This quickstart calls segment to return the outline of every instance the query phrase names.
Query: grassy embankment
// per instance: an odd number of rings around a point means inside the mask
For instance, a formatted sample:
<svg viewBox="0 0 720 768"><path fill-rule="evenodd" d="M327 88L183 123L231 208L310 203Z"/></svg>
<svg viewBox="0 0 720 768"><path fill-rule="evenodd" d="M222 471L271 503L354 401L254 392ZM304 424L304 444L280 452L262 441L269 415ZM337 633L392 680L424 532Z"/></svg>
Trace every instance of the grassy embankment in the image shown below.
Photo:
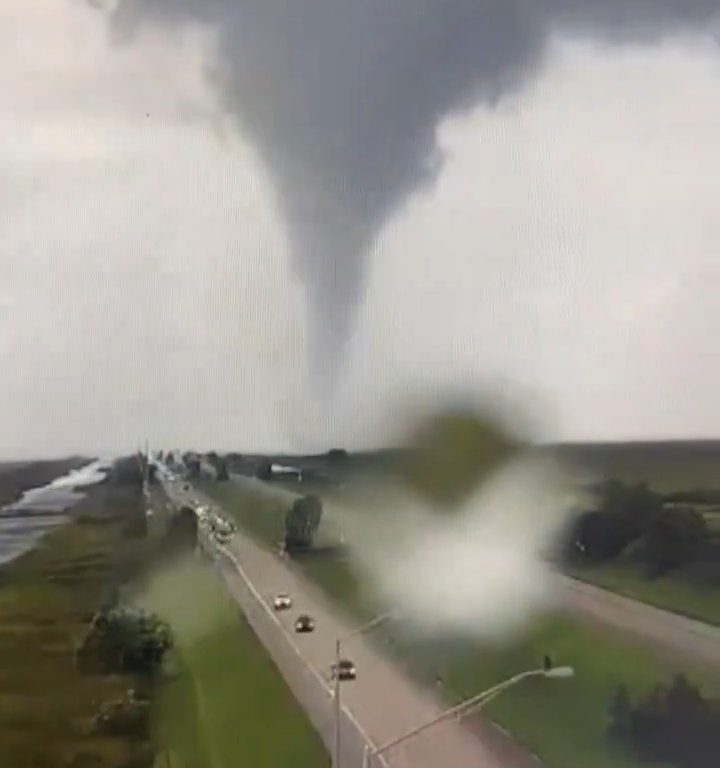
<svg viewBox="0 0 720 768"><path fill-rule="evenodd" d="M167 768L168 745L172 768L217 768L238 764L228 759L230 740L252 764L283 768L297 756L299 766L325 765L317 738L249 629L235 616L219 632L206 634L202 641L189 647L180 628L179 674L152 690L156 720L155 739L94 734L92 724L102 704L119 699L140 681L129 675L88 675L77 672L73 654L93 615L113 586L132 585L128 592L138 594L139 578L156 546L144 537L144 501L129 461L124 478L94 488L76 508L73 521L45 537L36 548L0 569L0 766L48 768ZM181 591L182 599L209 604L208 596ZM66 468L39 480L35 477L28 488L48 481Z"/></svg>
<svg viewBox="0 0 720 768"><path fill-rule="evenodd" d="M253 765L280 768L291 765L301 768L317 768L328 764L328 757L320 740L291 694L282 677L214 574L200 563L182 563L153 579L144 598L145 604L168 618L173 626L177 642L178 674L164 686L160 696L160 731L167 746L173 768L234 768L239 765Z"/></svg>
<svg viewBox="0 0 720 768"><path fill-rule="evenodd" d="M107 587L132 574L141 545L136 537L143 513L138 491L100 485L79 505L75 521L45 537L38 547L0 569L0 766L57 768L91 765L97 768L139 765L148 757L149 743L91 733L91 722L102 702L119 698L134 681L126 675L90 676L79 674L74 665L74 650L87 628L87 622L100 603Z"/></svg>
<svg viewBox="0 0 720 768"><path fill-rule="evenodd" d="M521 691L512 692L490 704L486 712L541 758L547 768L637 768L637 761L616 748L605 738L608 702L617 684L626 684L631 695L645 693L658 683L667 683L676 672L684 671L707 691L720 689L720 680L704 670L670 666L643 644L560 615L547 615L526 630L521 637L498 647L483 646L479 641L447 639L437 643L410 641L390 625L375 634L378 643L399 658L417 678L432 683L439 675L444 682L443 693L453 701L482 690L520 670L535 667L547 652L560 663L574 665L578 674L572 681L529 681ZM207 485L207 489L259 541L269 546L280 537L285 507L278 498L229 484ZM327 594L360 621L382 610L348 560L312 559L300 563L305 574L322 587Z"/></svg>

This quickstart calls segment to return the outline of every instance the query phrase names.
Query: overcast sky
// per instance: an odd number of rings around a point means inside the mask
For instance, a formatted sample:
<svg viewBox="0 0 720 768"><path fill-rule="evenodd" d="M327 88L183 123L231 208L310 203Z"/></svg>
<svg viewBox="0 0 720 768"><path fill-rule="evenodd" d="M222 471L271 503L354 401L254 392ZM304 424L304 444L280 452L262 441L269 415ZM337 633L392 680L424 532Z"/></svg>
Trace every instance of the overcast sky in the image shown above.
<svg viewBox="0 0 720 768"><path fill-rule="evenodd" d="M429 403L453 393L500 388L530 413L539 437L568 440L720 436L720 50L716 33L685 31L642 46L554 35L537 70L495 104L482 102L441 119L435 137L443 159L436 181L410 193L383 225L369 253L364 286L345 347L334 399L320 398L306 363L311 332L306 289L293 265L291 238L272 171L252 135L245 135L208 75L219 57L215 30L202 25L148 26L125 45L110 44L105 12L77 0L27 0L0 5L0 422L0 458L128 449L147 436L152 445L253 449L324 450L334 444L366 446L391 442L410 396Z"/></svg>

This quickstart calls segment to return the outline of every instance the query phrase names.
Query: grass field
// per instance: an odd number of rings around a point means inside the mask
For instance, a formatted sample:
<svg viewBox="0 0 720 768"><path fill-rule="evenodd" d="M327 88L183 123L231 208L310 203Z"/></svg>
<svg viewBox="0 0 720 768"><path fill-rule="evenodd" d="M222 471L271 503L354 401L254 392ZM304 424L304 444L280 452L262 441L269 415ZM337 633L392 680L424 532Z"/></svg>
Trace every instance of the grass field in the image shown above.
<svg viewBox="0 0 720 768"><path fill-rule="evenodd" d="M431 686L439 676L443 682L441 690L450 702L458 701L485 689L520 671L539 666L544 655L549 653L557 664L570 664L576 669L576 678L568 681L534 680L488 705L487 714L541 758L547 768L638 768L635 760L617 749L605 738L608 702L616 686L625 683L632 696L646 693L655 685L669 683L675 673L683 672L707 691L720 694L720 673L668 664L644 645L564 616L549 615L537 620L517 639L504 643L501 647L484 645L476 639L447 638L434 642L413 640L400 628L388 624L376 631L374 639L415 677ZM312 560L302 564L303 571L332 598L363 622L384 608L361 583L348 561Z"/></svg>
<svg viewBox="0 0 720 768"><path fill-rule="evenodd" d="M79 506L77 521L48 535L36 548L0 569L0 766L48 768L71 765L74 758L99 768L114 768L147 753L151 746L141 741L93 734L90 726L102 702L120 698L135 681L128 675L92 676L79 674L74 663L74 648L87 629L87 623L102 599L104 588L128 570L139 540L127 536L127 523L144 515L139 495L122 489L112 493L104 486L93 490Z"/></svg>
<svg viewBox="0 0 720 768"><path fill-rule="evenodd" d="M284 532L284 518L290 503L285 499L282 491L278 492L271 489L265 490L260 488L257 492L238 487L234 482L218 483L213 481L201 480L195 484L216 501L250 534L263 544L273 546L282 540Z"/></svg>
<svg viewBox="0 0 720 768"><path fill-rule="evenodd" d="M176 633L179 668L177 675L160 696L159 727L170 752L172 768L235 768L240 765L253 765L265 768L319 768L330 763L319 737L307 720L278 671L212 572L201 565L187 563L155 577L143 599L146 604L169 619Z"/></svg>
<svg viewBox="0 0 720 768"><path fill-rule="evenodd" d="M599 628L587 626L568 617L550 615L536 622L519 638L500 647L483 646L479 641L454 638L432 643L408 639L402 628L387 625L373 635L379 646L391 653L415 676L431 685L439 675L444 682L442 690L451 702L481 690L521 670L538 666L545 653L551 654L558 664L572 664L578 675L571 681L536 680L490 704L488 714L540 757L548 768L637 768L637 761L614 747L605 737L607 704L617 684L626 684L631 694L642 695L659 683L669 683L675 673L683 671L707 690L720 691L718 671L679 669L661 660L650 648ZM355 615L359 623L382 611L384 606L372 595L347 560L317 558L298 562L298 566L344 610ZM277 498L254 493L230 484L208 488L259 541L270 544L277 540L286 506Z"/></svg>
<svg viewBox="0 0 720 768"><path fill-rule="evenodd" d="M629 483L645 483L657 492L666 493L703 488L708 489L720 489L720 441L657 441L648 443L568 444L554 447L554 451L558 456L599 479L614 479Z"/></svg>

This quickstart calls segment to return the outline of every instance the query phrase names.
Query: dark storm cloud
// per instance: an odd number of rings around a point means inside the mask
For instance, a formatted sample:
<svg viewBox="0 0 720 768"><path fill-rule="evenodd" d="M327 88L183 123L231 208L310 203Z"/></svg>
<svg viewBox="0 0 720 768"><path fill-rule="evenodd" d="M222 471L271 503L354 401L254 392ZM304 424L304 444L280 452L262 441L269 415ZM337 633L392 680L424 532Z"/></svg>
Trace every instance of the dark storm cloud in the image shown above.
<svg viewBox="0 0 720 768"><path fill-rule="evenodd" d="M313 362L318 372L334 373L364 287L364 255L379 229L409 194L434 179L441 164L435 143L435 130L443 116L483 101L491 103L518 86L538 67L550 35L556 32L620 42L655 42L668 35L702 29L717 20L720 0L122 0L111 23L115 40L128 40L142 24L180 25L189 21L200 22L217 33L219 58L211 76L227 109L258 148L274 180L289 233L295 268L305 287L312 316Z"/></svg>

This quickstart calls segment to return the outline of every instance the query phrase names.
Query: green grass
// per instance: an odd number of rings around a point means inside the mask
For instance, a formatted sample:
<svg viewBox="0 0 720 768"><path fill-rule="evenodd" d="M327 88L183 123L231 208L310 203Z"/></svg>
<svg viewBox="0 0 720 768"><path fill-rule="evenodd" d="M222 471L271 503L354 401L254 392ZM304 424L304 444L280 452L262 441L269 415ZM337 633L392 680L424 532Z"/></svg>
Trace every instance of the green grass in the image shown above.
<svg viewBox="0 0 720 768"><path fill-rule="evenodd" d="M285 514L290 505L280 495L259 490L256 492L246 488L239 488L234 482L218 483L210 481L200 481L195 484L231 514L239 525L259 542L268 546L273 546L283 539Z"/></svg>
<svg viewBox="0 0 720 768"><path fill-rule="evenodd" d="M392 654L419 680L432 685L439 675L443 681L442 692L453 702L475 694L523 670L538 667L547 652L558 664L574 666L577 676L571 680L531 680L488 705L487 714L541 758L547 768L637 768L637 762L615 747L605 738L606 708L616 685L625 684L632 695L642 695L659 683L669 683L675 673L682 672L709 691L720 692L720 677L711 678L704 669L691 670L668 664L644 645L565 616L549 615L535 622L519 638L494 646L483 645L477 640L453 638L436 641L418 641L389 624L374 634L375 642ZM381 610L383 606L360 584L356 573L348 561L314 560L303 564L303 571L324 589L329 596L362 621Z"/></svg>
<svg viewBox="0 0 720 768"><path fill-rule="evenodd" d="M25 766L64 766L81 753L98 768L122 765L150 746L145 741L92 733L91 725L101 703L119 699L136 681L129 675L87 675L79 673L74 662L74 649L87 630L88 618L97 610L107 584L122 578L126 563L143 547L140 540L127 537L127 521L145 517L137 495L129 491L111 493L106 485L93 489L78 507L75 521L47 535L34 549L0 568L0 766L11 768Z"/></svg>
<svg viewBox="0 0 720 768"><path fill-rule="evenodd" d="M328 765L328 758L319 737L308 722L277 669L212 572L195 563L182 565L155 577L142 601L169 619L176 634L180 667L178 675L161 698L159 726L173 758L172 765L182 768L235 768L239 765L256 765L265 768L317 768Z"/></svg>
<svg viewBox="0 0 720 768"><path fill-rule="evenodd" d="M524 669L537 667L547 652L560 664L574 665L577 675L572 681L532 680L500 697L487 708L488 715L539 756L547 768L637 768L637 761L611 744L605 737L607 704L616 686L623 683L635 697L646 693L657 684L668 684L676 673L683 672L707 691L720 692L720 679L716 671L676 667L663 660L650 648L611 631L584 624L568 616L547 615L525 630L521 637L492 648L475 640L452 638L434 642L412 639L390 623L370 636L418 679L431 685L439 674L445 683L441 689L451 702L472 695ZM304 574L319 585L333 601L356 618L359 623L383 610L384 606L368 589L352 561L330 558L297 561ZM281 525L281 508L276 501L229 485L223 493L240 524L265 542L275 541Z"/></svg>
<svg viewBox="0 0 720 768"><path fill-rule="evenodd" d="M711 586L706 587L686 581L678 573L651 579L644 577L634 566L627 564L609 564L600 566L576 568L570 575L612 591L661 608L715 625L720 625L720 588Z"/></svg>
<svg viewBox="0 0 720 768"><path fill-rule="evenodd" d="M666 442L658 441L649 443L632 443L567 445L557 448L558 454L596 476L615 479L630 483L646 482L654 491L665 493L702 488L720 488L720 441L696 442Z"/></svg>

